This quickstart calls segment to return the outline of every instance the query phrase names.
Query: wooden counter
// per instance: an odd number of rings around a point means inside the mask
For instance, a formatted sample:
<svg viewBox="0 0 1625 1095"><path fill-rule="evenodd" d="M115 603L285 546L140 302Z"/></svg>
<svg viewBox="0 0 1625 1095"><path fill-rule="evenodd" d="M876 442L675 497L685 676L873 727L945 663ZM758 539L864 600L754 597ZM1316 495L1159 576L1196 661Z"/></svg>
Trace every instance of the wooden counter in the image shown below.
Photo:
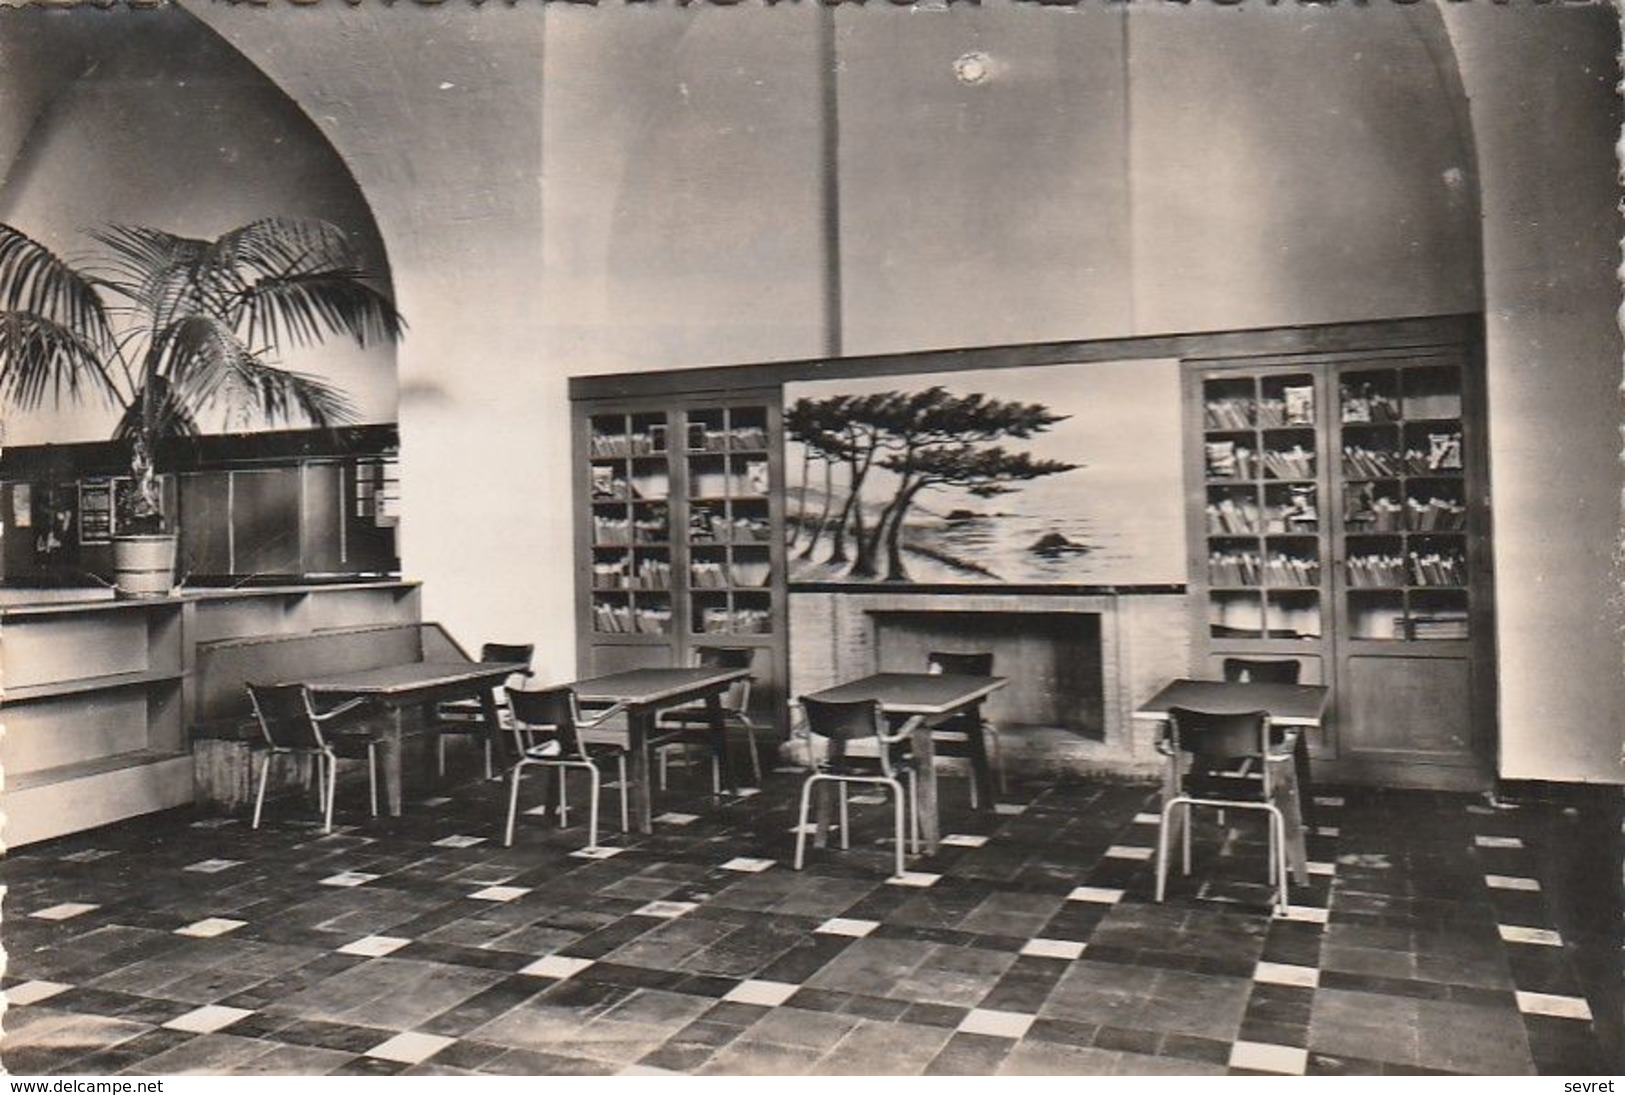
<svg viewBox="0 0 1625 1095"><path fill-rule="evenodd" d="M419 621L418 583L389 581L186 591L163 597L116 601L90 591L80 600L62 592L7 590L0 611L4 680L0 764L5 772L3 844L12 847L194 802L193 766L187 734L196 706L194 671L198 643L261 635L297 635L348 627Z"/></svg>

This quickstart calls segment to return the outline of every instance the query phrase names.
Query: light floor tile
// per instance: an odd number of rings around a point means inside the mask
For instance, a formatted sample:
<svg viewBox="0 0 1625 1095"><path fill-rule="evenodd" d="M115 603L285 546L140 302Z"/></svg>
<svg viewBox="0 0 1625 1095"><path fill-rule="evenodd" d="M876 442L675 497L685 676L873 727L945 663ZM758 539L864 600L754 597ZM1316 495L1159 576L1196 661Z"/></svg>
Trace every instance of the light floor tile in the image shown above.
<svg viewBox="0 0 1625 1095"><path fill-rule="evenodd" d="M1020 1038L1025 1035L1035 1019L1034 1015L989 1009L976 1008L971 1010L960 1022L958 1030L962 1032L1010 1038Z"/></svg>
<svg viewBox="0 0 1625 1095"><path fill-rule="evenodd" d="M1531 892L1537 892L1542 889L1538 880L1526 877L1489 874L1485 876L1485 883L1489 888L1507 890Z"/></svg>
<svg viewBox="0 0 1625 1095"><path fill-rule="evenodd" d="M761 788L757 787L743 787L732 793L731 797L736 800L748 798L761 794Z"/></svg>
<svg viewBox="0 0 1625 1095"><path fill-rule="evenodd" d="M887 879L887 884L907 887L926 888L933 886L941 879L942 875L934 873L913 871L904 871L902 875L892 877Z"/></svg>
<svg viewBox="0 0 1625 1095"><path fill-rule="evenodd" d="M1317 968L1280 963L1257 962L1253 976L1253 980L1266 983L1307 987L1317 987L1320 972Z"/></svg>
<svg viewBox="0 0 1625 1095"><path fill-rule="evenodd" d="M70 902L48 907L34 912L31 916L38 919L57 921L70 919L87 913L99 907L97 904Z"/></svg>
<svg viewBox="0 0 1625 1095"><path fill-rule="evenodd" d="M472 847L485 842L488 838L463 834L455 834L433 842L433 846L457 849Z"/></svg>
<svg viewBox="0 0 1625 1095"><path fill-rule="evenodd" d="M1042 938L1032 938L1021 948L1020 955L1075 960L1083 954L1086 948L1086 944L1074 941Z"/></svg>
<svg viewBox="0 0 1625 1095"><path fill-rule="evenodd" d="M1238 1041L1232 1045L1229 1066L1286 1075L1304 1075L1307 1064L1307 1050L1300 1048L1258 1042Z"/></svg>
<svg viewBox="0 0 1625 1095"><path fill-rule="evenodd" d="M599 845L599 846L584 848L573 851L568 855L577 858L600 860L612 858L623 853L627 849L619 847L610 847Z"/></svg>
<svg viewBox="0 0 1625 1095"><path fill-rule="evenodd" d="M1106 858L1140 861L1150 860L1155 855L1155 849L1150 847L1122 845L1114 845L1107 848L1104 854Z"/></svg>
<svg viewBox="0 0 1625 1095"><path fill-rule="evenodd" d="M196 829L217 829L236 824L237 818L221 817L201 819L191 823L190 827Z"/></svg>
<svg viewBox="0 0 1625 1095"><path fill-rule="evenodd" d="M408 945L412 941L404 938L374 935L361 938L338 948L338 953L367 957L383 957Z"/></svg>
<svg viewBox="0 0 1625 1095"><path fill-rule="evenodd" d="M881 926L878 921L844 918L832 918L815 928L815 933L819 933L860 938L867 936Z"/></svg>
<svg viewBox="0 0 1625 1095"><path fill-rule="evenodd" d="M641 1077L660 1076L677 1076L685 1074L671 1070L662 1069L652 1066L636 1064L622 1068L615 1073L616 1076L637 1076Z"/></svg>
<svg viewBox="0 0 1625 1095"><path fill-rule="evenodd" d="M725 1001L775 1007L782 1004L798 991L800 986L788 983L762 980L746 980L737 985L721 998Z"/></svg>
<svg viewBox="0 0 1625 1095"><path fill-rule="evenodd" d="M941 838L939 843L944 846L977 848L986 845L989 838L983 835L963 834L949 834Z"/></svg>
<svg viewBox="0 0 1625 1095"><path fill-rule="evenodd" d="M1026 804L1010 803L996 803L994 807L995 814L1001 816L1018 816L1024 814L1028 808Z"/></svg>
<svg viewBox="0 0 1625 1095"><path fill-rule="evenodd" d="M87 849L62 856L61 859L66 862L87 863L92 862L118 854L116 851L103 849Z"/></svg>
<svg viewBox="0 0 1625 1095"><path fill-rule="evenodd" d="M319 884L328 886L341 887L355 887L376 880L379 875L355 871L344 871L320 880Z"/></svg>
<svg viewBox="0 0 1625 1095"><path fill-rule="evenodd" d="M884 794L864 792L866 793L850 794L849 803L856 805L878 805L887 803L890 799Z"/></svg>
<svg viewBox="0 0 1625 1095"><path fill-rule="evenodd" d="M1334 826L1317 826L1314 831L1319 836L1335 838L1340 836L1341 828Z"/></svg>
<svg viewBox="0 0 1625 1095"><path fill-rule="evenodd" d="M1125 894L1125 890L1090 886L1077 886L1068 895L1066 900L1105 904L1118 904Z"/></svg>
<svg viewBox="0 0 1625 1095"><path fill-rule="evenodd" d="M1518 837L1477 835L1474 839L1475 845L1482 848L1507 849L1520 849L1524 847L1523 841Z"/></svg>
<svg viewBox="0 0 1625 1095"><path fill-rule="evenodd" d="M1141 824L1160 825L1161 821L1160 814L1143 812L1134 815L1132 822L1136 824Z"/></svg>
<svg viewBox="0 0 1625 1095"><path fill-rule="evenodd" d="M633 911L632 915L646 916L667 919L672 919L682 916L698 907L697 903L691 902L658 900L652 901Z"/></svg>
<svg viewBox="0 0 1625 1095"><path fill-rule="evenodd" d="M203 919L176 930L174 934L198 938L212 938L222 936L245 926L246 922L227 918L211 918Z"/></svg>
<svg viewBox="0 0 1625 1095"><path fill-rule="evenodd" d="M227 859L207 859L187 866L183 869L190 872L207 873L217 873L242 864L243 861Z"/></svg>
<svg viewBox="0 0 1625 1095"><path fill-rule="evenodd" d="M421 800L421 805L428 807L436 807L449 804L453 801L450 797L444 796L435 796Z"/></svg>
<svg viewBox="0 0 1625 1095"><path fill-rule="evenodd" d="M366 1056L378 1059L408 1064L419 1064L454 1043L454 1038L418 1032L406 1032L397 1035L366 1051Z"/></svg>
<svg viewBox="0 0 1625 1095"><path fill-rule="evenodd" d="M1335 876L1337 864L1331 862L1315 861L1307 861L1306 870L1311 876Z"/></svg>
<svg viewBox="0 0 1625 1095"><path fill-rule="evenodd" d="M722 869L739 872L756 873L766 871L776 864L776 860L744 857L736 857L720 865Z"/></svg>
<svg viewBox="0 0 1625 1095"><path fill-rule="evenodd" d="M1563 941L1559 933L1547 929L1515 925L1497 925L1501 939L1507 942L1558 947L1563 946Z"/></svg>
<svg viewBox="0 0 1625 1095"><path fill-rule="evenodd" d="M550 977L562 980L572 977L593 965L593 960L581 958L556 955L549 955L529 964L518 971L522 975Z"/></svg>
<svg viewBox="0 0 1625 1095"><path fill-rule="evenodd" d="M1326 807L1341 807L1345 805L1345 800L1342 796L1324 795L1315 795L1312 800L1314 804Z"/></svg>
<svg viewBox="0 0 1625 1095"><path fill-rule="evenodd" d="M195 1009L161 1025L166 1029L202 1034L215 1032L252 1014L251 1010L219 1005L207 1005Z"/></svg>
<svg viewBox="0 0 1625 1095"><path fill-rule="evenodd" d="M1306 906L1289 905L1284 914L1278 912L1274 914L1277 918L1311 923L1326 924L1329 919L1329 909Z"/></svg>
<svg viewBox="0 0 1625 1095"><path fill-rule="evenodd" d="M656 816L652 819L658 823L680 826L686 826L698 820L698 815L676 812L667 812Z"/></svg>
<svg viewBox="0 0 1625 1095"><path fill-rule="evenodd" d="M1585 998L1570 996L1519 991L1515 994L1519 1010L1524 1013L1588 1021L1594 1017Z"/></svg>
<svg viewBox="0 0 1625 1095"><path fill-rule="evenodd" d="M499 885L493 885L473 892L469 896L474 899L495 902L508 902L516 900L531 892L530 888Z"/></svg>
<svg viewBox="0 0 1625 1095"><path fill-rule="evenodd" d="M40 1002L67 990L71 985L43 980L30 980L13 986L4 991L5 999L10 1006L24 1006Z"/></svg>

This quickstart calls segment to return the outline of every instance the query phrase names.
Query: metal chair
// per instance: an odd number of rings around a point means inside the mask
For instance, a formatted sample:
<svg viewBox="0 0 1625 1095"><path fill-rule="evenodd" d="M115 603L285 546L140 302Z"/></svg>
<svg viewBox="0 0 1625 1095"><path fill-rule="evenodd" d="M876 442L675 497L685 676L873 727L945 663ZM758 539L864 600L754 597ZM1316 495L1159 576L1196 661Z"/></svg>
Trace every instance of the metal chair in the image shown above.
<svg viewBox="0 0 1625 1095"><path fill-rule="evenodd" d="M568 686L532 691L508 687L507 694L512 723L496 735L504 750L510 786L504 844L513 844L520 782L527 766L558 769L560 796L558 809L560 824L567 824L564 773L572 768L586 770L590 779L588 848L596 848L601 780L600 762L612 759L616 762L620 794L622 832L629 828L626 764L627 747L621 742L585 740L581 734L620 714L626 706L621 703L585 718L580 711L573 691Z"/></svg>
<svg viewBox="0 0 1625 1095"><path fill-rule="evenodd" d="M702 703L672 709L659 713L656 720L656 732L649 743L658 760L658 786L663 791L667 785L668 758L673 752L686 751L697 743L696 738L709 733L711 726L709 709ZM725 730L737 727L745 731L755 784L761 786L762 774L755 724L749 714L751 679L745 678L730 685L721 698L722 716ZM754 653L751 648L697 647L691 660L696 667L751 669ZM711 748L712 794L720 794L720 760Z"/></svg>
<svg viewBox="0 0 1625 1095"><path fill-rule="evenodd" d="M1156 866L1156 901L1163 901L1166 883L1169 826L1176 809L1182 809L1183 873L1190 874L1191 807L1258 810L1267 814L1269 829L1269 882L1275 890L1277 907L1284 912L1288 903L1285 817L1276 803L1275 762L1290 761L1296 736L1288 734L1283 741L1272 743L1270 721L1267 712L1217 713L1172 706L1159 747L1170 766L1168 785L1173 791L1161 809ZM1256 769L1236 770L1234 759L1245 756L1258 761Z"/></svg>
<svg viewBox="0 0 1625 1095"><path fill-rule="evenodd" d="M482 739L485 779L494 779L492 735L498 728L487 727L483 705L476 699L450 701L438 705L435 712L435 721L425 729L436 737L437 775L445 777L446 740L450 736L473 736ZM485 643L481 648L479 661L494 663L523 663L527 668L514 676L523 680L531 677L534 646L530 644ZM498 692L496 698L500 717L506 715L504 693Z"/></svg>
<svg viewBox="0 0 1625 1095"><path fill-rule="evenodd" d="M979 801L979 775L990 772L990 781L1002 795L1006 790L1001 743L996 725L984 717L980 703L931 723L934 748L939 756L967 758L972 766L970 785L971 808L977 808ZM936 674L957 674L979 676L993 676L994 655L990 652L957 653L949 652L932 652L927 655L928 672Z"/></svg>
<svg viewBox="0 0 1625 1095"><path fill-rule="evenodd" d="M821 782L835 783L839 790L841 848L849 848L849 813L846 786L852 783L879 785L892 791L895 823L896 878L905 874L904 811L912 820L911 833L914 850L918 850L918 817L915 811L916 774L905 751L909 734L888 732L886 719L879 701L832 702L803 697L799 703L806 720L800 732L807 738L808 757L812 770L804 782L801 793L794 868L802 870L809 809L813 790ZM872 740L878 745L874 756L859 756L848 753L850 744ZM826 745L825 755L820 759L812 739L822 739ZM899 766L906 767L907 794L897 777Z"/></svg>
<svg viewBox="0 0 1625 1095"><path fill-rule="evenodd" d="M246 687L264 740L253 747L263 754L251 828L259 828L272 758L279 756L309 756L315 761L319 800L324 820L324 831L331 832L338 759L365 759L368 765L371 814L377 816L376 745L383 739L376 731L331 732L325 725L363 705L363 699L352 699L319 714L315 710L309 689L303 684L264 685L248 683Z"/></svg>

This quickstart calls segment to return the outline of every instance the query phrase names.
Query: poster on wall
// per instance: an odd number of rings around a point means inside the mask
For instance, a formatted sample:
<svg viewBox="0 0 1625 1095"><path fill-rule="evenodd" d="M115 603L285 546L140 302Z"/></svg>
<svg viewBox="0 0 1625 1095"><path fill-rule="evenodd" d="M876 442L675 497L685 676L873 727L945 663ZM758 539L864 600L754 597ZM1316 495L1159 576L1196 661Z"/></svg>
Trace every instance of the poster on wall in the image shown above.
<svg viewBox="0 0 1625 1095"><path fill-rule="evenodd" d="M1185 580L1179 377L1177 361L1160 359L804 382L785 385L786 521L792 583L866 583L1049 585L1179 584Z"/></svg>
<svg viewBox="0 0 1625 1095"><path fill-rule="evenodd" d="M78 489L79 531L79 543L86 545L110 543L114 531L113 480L91 480L81 482Z"/></svg>

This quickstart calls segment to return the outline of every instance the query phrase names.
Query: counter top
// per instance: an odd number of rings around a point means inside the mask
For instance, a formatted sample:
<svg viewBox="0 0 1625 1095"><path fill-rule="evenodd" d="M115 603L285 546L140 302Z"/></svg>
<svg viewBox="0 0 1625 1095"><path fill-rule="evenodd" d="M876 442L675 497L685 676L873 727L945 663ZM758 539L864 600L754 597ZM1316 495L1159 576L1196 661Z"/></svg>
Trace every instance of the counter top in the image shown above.
<svg viewBox="0 0 1625 1095"><path fill-rule="evenodd" d="M132 598L117 598L110 587L44 588L0 587L0 619L18 616L88 610L117 610L212 600L302 595L322 592L395 588L408 589L422 585L418 581L385 579L368 581L319 582L231 587L201 587L179 590L168 595Z"/></svg>

